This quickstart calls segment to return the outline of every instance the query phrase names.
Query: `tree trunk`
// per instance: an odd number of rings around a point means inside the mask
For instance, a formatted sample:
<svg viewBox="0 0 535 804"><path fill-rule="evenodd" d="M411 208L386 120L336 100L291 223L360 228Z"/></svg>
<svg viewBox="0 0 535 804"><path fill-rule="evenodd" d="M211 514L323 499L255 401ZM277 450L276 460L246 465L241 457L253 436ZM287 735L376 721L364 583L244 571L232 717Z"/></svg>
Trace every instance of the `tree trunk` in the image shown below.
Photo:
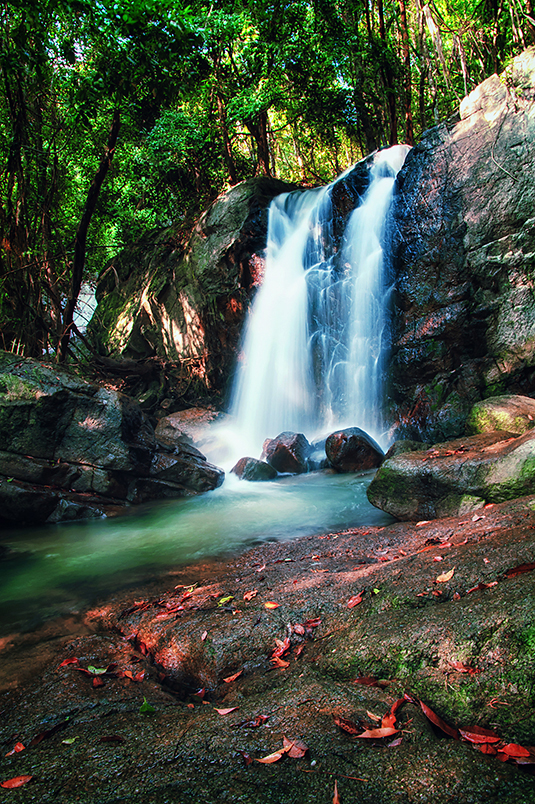
<svg viewBox="0 0 535 804"><path fill-rule="evenodd" d="M223 139L223 155L228 172L231 185L235 185L238 181L236 167L232 152L231 144L226 121L224 104L221 96L218 92L216 98L219 124Z"/></svg>
<svg viewBox="0 0 535 804"><path fill-rule="evenodd" d="M383 46L383 55L384 63L382 68L383 80L385 87L389 125L389 133L388 138L390 146L398 143L397 132L397 114L396 107L395 86L393 72L389 62L388 47L384 18L383 0L378 0L378 4L380 36Z"/></svg>
<svg viewBox="0 0 535 804"><path fill-rule="evenodd" d="M411 105L412 101L411 71L410 62L410 55L409 38L405 0L399 0L403 59L404 69L404 88L405 120L405 142L409 145L414 145L414 137L412 113Z"/></svg>
<svg viewBox="0 0 535 804"><path fill-rule="evenodd" d="M117 143L120 126L120 117L119 108L115 109L106 149L103 157L88 192L85 206L75 238L71 285L70 291L63 315L63 330L58 347L58 361L63 362L66 356L73 323L74 312L82 284L85 263L87 236L89 225L98 200L99 194L112 161Z"/></svg>

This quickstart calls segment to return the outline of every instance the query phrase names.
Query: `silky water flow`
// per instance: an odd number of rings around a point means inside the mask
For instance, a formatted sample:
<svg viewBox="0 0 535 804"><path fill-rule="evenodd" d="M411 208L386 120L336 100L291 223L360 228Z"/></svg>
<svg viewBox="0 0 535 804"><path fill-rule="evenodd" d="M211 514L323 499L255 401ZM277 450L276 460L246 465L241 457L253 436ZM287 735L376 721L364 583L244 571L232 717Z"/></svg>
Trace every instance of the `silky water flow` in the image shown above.
<svg viewBox="0 0 535 804"><path fill-rule="evenodd" d="M389 216L395 179L409 150L408 146L400 145L378 152L371 165L369 186L360 204L349 217L341 250L333 247L331 194L336 182L324 188L283 194L273 200L270 206L264 280L257 293L246 326L243 348L232 397L231 412L242 454L258 455L266 438L273 438L283 431L303 432L309 438L349 426L361 427L384 448L388 443L387 423L383 419L383 384L388 302L391 290L385 266Z"/></svg>

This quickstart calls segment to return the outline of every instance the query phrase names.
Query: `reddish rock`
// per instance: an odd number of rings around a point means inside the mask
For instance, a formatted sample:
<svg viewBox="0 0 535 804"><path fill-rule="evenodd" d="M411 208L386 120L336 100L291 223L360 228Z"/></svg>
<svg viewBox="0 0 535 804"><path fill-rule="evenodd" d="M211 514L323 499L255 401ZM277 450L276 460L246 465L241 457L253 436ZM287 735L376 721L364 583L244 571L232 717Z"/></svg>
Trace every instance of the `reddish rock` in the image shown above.
<svg viewBox="0 0 535 804"><path fill-rule="evenodd" d="M288 473L295 474L307 472L307 459L313 449L304 435L290 432L283 432L273 439L267 439L264 443L262 456L278 473Z"/></svg>
<svg viewBox="0 0 535 804"><path fill-rule="evenodd" d="M379 467L384 457L384 453L376 442L361 429L354 427L332 433L326 440L325 447L327 458L332 468L341 473L348 472L365 471Z"/></svg>
<svg viewBox="0 0 535 804"><path fill-rule="evenodd" d="M277 475L277 471L266 462L250 457L242 457L230 471L239 477L238 478L249 481L262 481L274 479Z"/></svg>

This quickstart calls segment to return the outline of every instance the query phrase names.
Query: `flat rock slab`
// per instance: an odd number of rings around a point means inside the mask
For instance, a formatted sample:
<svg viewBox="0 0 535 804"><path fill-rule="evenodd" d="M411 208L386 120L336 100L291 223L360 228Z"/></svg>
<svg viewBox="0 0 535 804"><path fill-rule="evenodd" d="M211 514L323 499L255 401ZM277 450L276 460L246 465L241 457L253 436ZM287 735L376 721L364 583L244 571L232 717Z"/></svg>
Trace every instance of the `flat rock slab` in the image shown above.
<svg viewBox="0 0 535 804"><path fill-rule="evenodd" d="M0 669L2 754L0 781L24 774L33 777L18 795L27 802L64 802L156 804L173 801L313 804L333 801L335 779L341 801L366 804L499 802L503 804L531 804L535 799L535 778L518 766L481 753L469 743L448 737L428 721L419 705L405 701L396 712L396 733L385 739L357 738L338 726L334 718L349 720L360 730L373 728L405 693L423 702L452 727L493 729L504 744L534 745L533 690L533 610L535 587L535 497L489 506L465 517L355 529L258 547L239 558L176 569L151 585L105 600L86 614L43 626L43 632L4 639ZM284 738L302 741L309 749L303 757L284 756L270 765L256 762L282 748ZM376 687L354 682L363 676L376 678ZM18 740L27 749L5 758ZM89 666L109 672L91 675Z"/></svg>

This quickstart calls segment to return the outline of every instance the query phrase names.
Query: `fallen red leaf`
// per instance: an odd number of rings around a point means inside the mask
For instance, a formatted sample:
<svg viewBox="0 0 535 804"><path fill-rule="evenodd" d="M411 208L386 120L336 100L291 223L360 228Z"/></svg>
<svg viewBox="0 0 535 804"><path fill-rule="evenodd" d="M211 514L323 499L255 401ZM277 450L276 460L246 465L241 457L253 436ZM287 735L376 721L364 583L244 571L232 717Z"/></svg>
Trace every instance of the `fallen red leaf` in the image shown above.
<svg viewBox="0 0 535 804"><path fill-rule="evenodd" d="M26 749L22 742L17 742L14 746L12 750L5 754L6 757L13 755L22 751Z"/></svg>
<svg viewBox="0 0 535 804"><path fill-rule="evenodd" d="M271 655L271 659L273 660L285 654L290 648L290 640L288 636L283 640L275 639L277 647L273 651Z"/></svg>
<svg viewBox="0 0 535 804"><path fill-rule="evenodd" d="M97 676L92 679L92 686L95 688L103 687L104 686L104 682L101 677Z"/></svg>
<svg viewBox="0 0 535 804"><path fill-rule="evenodd" d="M58 667L59 668L69 665L73 664L77 664L79 663L79 659L75 657L69 659L65 659L63 662L62 661Z"/></svg>
<svg viewBox="0 0 535 804"><path fill-rule="evenodd" d="M339 716L333 716L335 724L339 726L342 730L350 734L354 735L358 735L361 730L361 728L354 723L354 722Z"/></svg>
<svg viewBox="0 0 535 804"><path fill-rule="evenodd" d="M535 562L530 563L525 563L509 569L504 573L504 577L508 578L512 578L517 576L531 571L535 569Z"/></svg>
<svg viewBox="0 0 535 804"><path fill-rule="evenodd" d="M381 728L366 730L364 732L354 735L358 738L375 739L379 739L390 736L394 734L398 733L399 730L393 727L381 727Z"/></svg>
<svg viewBox="0 0 535 804"><path fill-rule="evenodd" d="M527 757L531 756L530 751L522 746L517 744L509 743L502 747L503 748L498 748L498 751L503 752L511 757Z"/></svg>
<svg viewBox="0 0 535 804"><path fill-rule="evenodd" d="M316 617L305 621L304 625L305 629L308 628L312 628L316 627L320 625L322 621L320 617Z"/></svg>
<svg viewBox="0 0 535 804"><path fill-rule="evenodd" d="M354 680L353 683L362 685L367 686L379 686L376 678L372 676L362 676L364 677L359 677Z"/></svg>
<svg viewBox="0 0 535 804"><path fill-rule="evenodd" d="M341 804L340 799L338 793L337 784L337 780L335 780L334 789L333 801L332 804Z"/></svg>
<svg viewBox="0 0 535 804"><path fill-rule="evenodd" d="M357 594L358 595L353 596L348 600L347 605L348 608L352 608L361 603L362 601L363 591L362 591Z"/></svg>
<svg viewBox="0 0 535 804"><path fill-rule="evenodd" d="M237 679L243 672L243 668L236 673L228 677L222 679L226 683L230 683Z"/></svg>
<svg viewBox="0 0 535 804"><path fill-rule="evenodd" d="M449 725L444 721L425 704L421 701L419 701L420 707L428 719L435 725L447 734L455 739L459 739L459 734L457 730ZM413 698L411 702L416 702Z"/></svg>
<svg viewBox="0 0 535 804"><path fill-rule="evenodd" d="M451 666L456 670L461 673L467 673L471 675L483 672L478 668L474 668L461 662L454 661L450 661Z"/></svg>
<svg viewBox="0 0 535 804"><path fill-rule="evenodd" d="M477 726L474 726L469 729L459 729L459 732L464 739L474 743L493 743L500 742L500 738L494 731Z"/></svg>
<svg viewBox="0 0 535 804"><path fill-rule="evenodd" d="M396 715L392 713L389 713L383 717L381 721L381 728L390 728L395 727L396 719Z"/></svg>
<svg viewBox="0 0 535 804"><path fill-rule="evenodd" d="M267 756L262 758L256 759L257 762L264 764L271 764L279 760L288 752L289 748L283 748Z"/></svg>
<svg viewBox="0 0 535 804"><path fill-rule="evenodd" d="M219 713L221 715L226 715L240 708L236 706L234 707L220 709L214 707L215 711Z"/></svg>
<svg viewBox="0 0 535 804"><path fill-rule="evenodd" d="M290 664L290 662L282 659L280 657L276 657L270 660L273 667L278 667L283 669L287 668Z"/></svg>
<svg viewBox="0 0 535 804"><path fill-rule="evenodd" d="M293 632L301 636L305 635L305 630L304 626L300 624L297 624L293 626Z"/></svg>
<svg viewBox="0 0 535 804"><path fill-rule="evenodd" d="M268 715L259 714L255 718L251 720L245 721L235 724L233 724L232 728L255 728L265 723L269 719Z"/></svg>
<svg viewBox="0 0 535 804"><path fill-rule="evenodd" d="M289 757L294 758L303 758L309 749L307 745L302 741L298 739L291 741L285 736L283 736L283 745L287 750Z"/></svg>
<svg viewBox="0 0 535 804"><path fill-rule="evenodd" d="M303 642L297 646L294 652L295 659L299 657L303 651L305 647L305 643Z"/></svg>
<svg viewBox="0 0 535 804"><path fill-rule="evenodd" d="M403 739L400 735L400 737L398 737L386 745L389 747L396 747L402 744Z"/></svg>
<svg viewBox="0 0 535 804"><path fill-rule="evenodd" d="M22 775L10 779L0 783L0 787L10 789L21 787L31 780L34 777L31 775Z"/></svg>
<svg viewBox="0 0 535 804"><path fill-rule="evenodd" d="M249 601L254 598L258 594L257 590L252 590L244 593L243 598L245 601Z"/></svg>
<svg viewBox="0 0 535 804"><path fill-rule="evenodd" d="M488 743L483 743L479 744L474 744L474 747L480 751L485 754L492 755L497 755L497 749L492 745Z"/></svg>
<svg viewBox="0 0 535 804"><path fill-rule="evenodd" d="M253 760L253 758L246 752L242 750L239 751L239 752L243 758L244 762L246 766L252 764Z"/></svg>
<svg viewBox="0 0 535 804"><path fill-rule="evenodd" d="M475 591L477 591L487 589L497 585L498 581L488 582L490 583L481 582L479 583L475 586L467 590L466 594L469 594Z"/></svg>

